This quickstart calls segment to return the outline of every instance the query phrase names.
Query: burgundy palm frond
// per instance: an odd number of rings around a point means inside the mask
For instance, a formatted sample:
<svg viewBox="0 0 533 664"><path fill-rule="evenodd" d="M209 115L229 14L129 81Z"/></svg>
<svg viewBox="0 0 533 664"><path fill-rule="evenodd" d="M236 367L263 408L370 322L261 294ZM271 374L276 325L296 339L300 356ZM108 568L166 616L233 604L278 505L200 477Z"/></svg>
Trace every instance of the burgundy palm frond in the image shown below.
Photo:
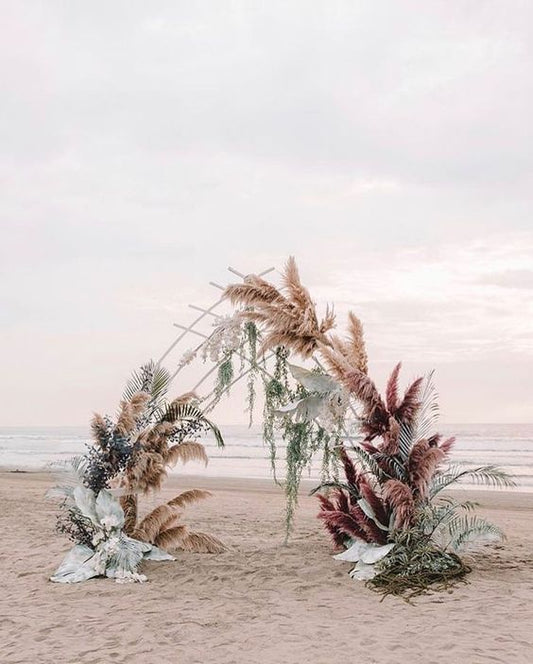
<svg viewBox="0 0 533 664"><path fill-rule="evenodd" d="M404 422L408 423L412 421L414 416L420 405L420 392L423 381L423 376L415 380L407 389L401 403L396 410L395 415L396 419L400 422Z"/></svg>
<svg viewBox="0 0 533 664"><path fill-rule="evenodd" d="M383 473L388 476L394 478L400 478L402 474L399 468L397 462L395 465L393 457L389 455L383 453L378 450L377 454L374 455L374 460Z"/></svg>
<svg viewBox="0 0 533 664"><path fill-rule="evenodd" d="M395 413L399 405L399 395L398 391L399 375L401 367L401 361L394 368L387 383L386 390L386 403L388 411L392 414Z"/></svg>

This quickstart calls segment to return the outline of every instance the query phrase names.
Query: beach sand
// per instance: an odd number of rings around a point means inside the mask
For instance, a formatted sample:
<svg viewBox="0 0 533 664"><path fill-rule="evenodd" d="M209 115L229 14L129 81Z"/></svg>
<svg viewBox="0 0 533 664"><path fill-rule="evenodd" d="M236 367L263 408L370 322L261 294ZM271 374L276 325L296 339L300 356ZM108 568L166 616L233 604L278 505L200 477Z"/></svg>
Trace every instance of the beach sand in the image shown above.
<svg viewBox="0 0 533 664"><path fill-rule="evenodd" d="M150 580L144 584L118 584L102 578L75 585L52 584L48 580L71 544L54 532L56 505L43 497L53 480L46 473L0 473L2 547L0 553L3 586L0 595L0 660L1 664L177 663L328 664L334 662L353 662L358 664L439 663L481 664L487 662L514 664L533 662L531 631L533 623L533 494L489 492L473 494L482 504L481 512L507 531L508 541L474 557L469 581L448 592L417 598L413 606L396 597L383 598L347 576L351 564L331 560L332 547L316 516L318 502L303 493L297 514L295 531L287 547L282 545L284 498L270 481L175 477L168 479L161 497L168 499L183 489L196 486L212 490L216 496L188 508L184 520L195 529L218 535L228 546L228 552L218 555L177 553L177 562L147 563L144 570Z"/></svg>

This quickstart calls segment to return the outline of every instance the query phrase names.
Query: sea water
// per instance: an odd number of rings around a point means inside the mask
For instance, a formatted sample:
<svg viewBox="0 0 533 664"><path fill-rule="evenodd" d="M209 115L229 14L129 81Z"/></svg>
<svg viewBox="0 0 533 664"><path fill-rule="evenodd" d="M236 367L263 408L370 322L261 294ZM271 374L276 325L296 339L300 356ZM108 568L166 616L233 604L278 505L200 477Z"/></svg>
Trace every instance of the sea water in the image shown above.
<svg viewBox="0 0 533 664"><path fill-rule="evenodd" d="M497 465L514 476L521 490L533 491L533 424L450 424L439 427L442 434L457 436L451 460L462 465L466 468L491 464ZM59 463L84 452L90 440L90 431L84 427L0 427L0 468L10 470L43 470L54 469ZM269 449L263 444L260 428L237 425L229 425L221 427L225 442L225 448L218 448L213 438L207 435L199 439L205 446L210 460L207 467L197 462L191 462L184 466L180 464L174 471L182 474L240 478L271 478L272 474ZM285 452L283 441L277 441L277 465L279 477L283 477ZM306 476L314 480L320 479L320 460L316 458Z"/></svg>

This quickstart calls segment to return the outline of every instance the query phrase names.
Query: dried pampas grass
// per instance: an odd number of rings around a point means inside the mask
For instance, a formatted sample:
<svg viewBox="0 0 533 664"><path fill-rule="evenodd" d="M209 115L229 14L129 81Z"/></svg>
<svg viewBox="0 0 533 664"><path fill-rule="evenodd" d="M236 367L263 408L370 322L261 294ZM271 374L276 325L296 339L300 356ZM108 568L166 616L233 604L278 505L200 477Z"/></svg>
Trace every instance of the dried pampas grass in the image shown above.
<svg viewBox="0 0 533 664"><path fill-rule="evenodd" d="M123 529L128 535L132 533L135 528L137 519L138 499L135 494L128 494L120 497L119 502L124 512L125 520Z"/></svg>
<svg viewBox="0 0 533 664"><path fill-rule="evenodd" d="M331 345L326 333L334 326L335 318L333 311L327 309L325 317L319 322L315 306L307 289L302 285L294 258L289 257L283 275L283 286L286 296L271 284L253 274L245 278L245 283L231 285L226 288L225 295L232 303L252 308L242 312L243 318L263 324L265 337L262 345L261 352L273 347L284 346L306 358L311 356L318 348L320 344Z"/></svg>
<svg viewBox="0 0 533 664"><path fill-rule="evenodd" d="M415 503L412 491L407 485L400 481L395 479L390 479L383 486L383 497L389 504L394 511L394 526L398 529L410 526L414 515Z"/></svg>
<svg viewBox="0 0 533 664"><path fill-rule="evenodd" d="M225 550L223 543L214 536L189 531L186 525L176 523L182 515L182 508L188 505L211 496L209 491L198 489L192 489L183 492L168 502L157 507L144 517L132 533L132 537L139 540L154 544L166 550L180 548L186 551L201 553L218 553Z"/></svg>
<svg viewBox="0 0 533 664"><path fill-rule="evenodd" d="M186 526L180 525L165 530L159 533L155 539L154 544L166 550L175 550L177 549L192 553L207 553L212 554L225 552L226 546L217 538L211 535L199 532L190 532Z"/></svg>
<svg viewBox="0 0 533 664"><path fill-rule="evenodd" d="M166 476L165 460L163 456L157 452L141 451L135 456L135 461L127 470L126 475L129 487L134 491L138 491L145 494L152 490L160 490L163 480Z"/></svg>
<svg viewBox="0 0 533 664"><path fill-rule="evenodd" d="M189 532L180 544L179 547L185 551L193 553L208 553L210 554L223 553L226 549L225 545L217 538L211 535L199 532Z"/></svg>
<svg viewBox="0 0 533 664"><path fill-rule="evenodd" d="M161 531L156 537L154 543L157 546L167 551L179 547L188 535L188 528L184 525L180 525Z"/></svg>
<svg viewBox="0 0 533 664"><path fill-rule="evenodd" d="M333 376L340 383L344 384L346 375L350 373L353 369L348 360L344 351L344 343L340 338L335 335L330 335L330 340L331 346L320 345L319 348L320 355L327 369L329 374Z"/></svg>
<svg viewBox="0 0 533 664"><path fill-rule="evenodd" d="M193 489L184 491L167 503L170 506L174 508L179 507L184 507L187 505L212 496L212 494L208 491L200 489Z"/></svg>
<svg viewBox="0 0 533 664"><path fill-rule="evenodd" d="M395 413L400 405L399 398L399 374L402 365L400 361L394 368L388 380L386 388L386 406L390 413Z"/></svg>
<svg viewBox="0 0 533 664"><path fill-rule="evenodd" d="M168 523L171 518L173 519L176 515L173 507L167 504L162 504L153 510L143 518L133 533L133 537L142 541L153 543L161 530L163 525Z"/></svg>
<svg viewBox="0 0 533 664"><path fill-rule="evenodd" d="M407 465L410 483L417 492L420 498L427 497L429 484L438 467L446 457L446 453L442 448L430 445L428 441L424 439L414 444L410 453Z"/></svg>
<svg viewBox="0 0 533 664"><path fill-rule="evenodd" d="M423 376L417 379L407 388L402 401L395 412L395 417L401 421L410 422L419 408L421 403L420 400L420 393L424 380Z"/></svg>
<svg viewBox="0 0 533 664"><path fill-rule="evenodd" d="M145 392L138 392L129 400L124 400L120 402L120 407L116 425L116 429L125 436L129 435L135 431L139 417L143 414L146 405L150 399L150 395Z"/></svg>
<svg viewBox="0 0 533 664"><path fill-rule="evenodd" d="M91 421L91 428L95 441L100 447L104 448L107 443L108 433L108 428L104 419L100 414L94 413L93 417Z"/></svg>
<svg viewBox="0 0 533 664"><path fill-rule="evenodd" d="M208 458L203 445L196 442L182 442L182 443L174 445L167 450L165 457L165 461L168 466L173 467L179 461L185 464L190 461L198 461L202 462L207 466L208 462Z"/></svg>

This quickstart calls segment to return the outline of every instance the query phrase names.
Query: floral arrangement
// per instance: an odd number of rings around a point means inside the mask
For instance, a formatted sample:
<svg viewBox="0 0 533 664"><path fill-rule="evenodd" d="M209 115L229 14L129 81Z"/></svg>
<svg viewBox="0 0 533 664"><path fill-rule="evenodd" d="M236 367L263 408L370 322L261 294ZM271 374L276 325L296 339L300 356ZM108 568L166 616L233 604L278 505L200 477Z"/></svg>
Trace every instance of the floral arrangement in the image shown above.
<svg viewBox="0 0 533 664"><path fill-rule="evenodd" d="M352 446L349 454L345 447L338 448L346 480L323 484L315 489L321 503L319 515L337 547L344 550L335 558L356 563L350 573L353 578L368 581L372 587L385 593L413 595L424 591L429 585L445 587L454 580L463 578L470 570L458 554L504 538L499 528L472 513L477 504L471 501L459 501L441 493L460 480L497 486L513 486L513 480L495 466L484 466L468 469L448 464L454 438L443 439L434 429L438 414L437 397L431 375L414 381L400 399L398 389L399 364L388 381L385 400L380 396L374 384L366 375L348 373L343 379L362 409L359 425L364 437L360 444Z"/></svg>
<svg viewBox="0 0 533 664"><path fill-rule="evenodd" d="M61 498L61 510L57 526L58 531L68 536L75 544L50 580L57 582L74 583L98 576L106 576L120 582L147 580L138 568L143 560L175 560L166 549L179 548L189 551L216 553L224 550L224 545L211 535L191 531L179 521L182 508L188 504L209 496L209 492L198 489L183 492L168 502L157 507L140 520L138 513L139 497L160 488L168 469L180 461L184 463L193 459L208 463L203 445L190 439L205 430L211 431L220 447L224 444L220 431L200 410L194 394L189 393L168 402L166 396L171 377L167 371L151 362L134 373L127 386L116 419L95 415L92 421L93 442L85 455L71 460L68 472L62 474L61 484L50 491L50 496Z"/></svg>
<svg viewBox="0 0 533 664"><path fill-rule="evenodd" d="M321 452L329 475L315 490L322 506L319 515L340 553L335 558L356 563L350 573L353 578L364 580L380 592L409 596L433 587L442 587L464 577L469 568L458 555L471 547L503 538L501 530L472 513L477 504L467 501L459 502L441 492L461 480L499 486L513 486L513 480L493 465L470 469L448 464L454 438L444 440L435 430L438 413L437 397L431 374L414 381L400 397L399 388L400 363L393 370L383 399L369 375L362 325L356 315L349 312L347 335L343 338L333 333L335 319L330 308L320 321L309 293L301 283L294 259L290 258L284 271L282 291L256 275L249 275L243 284L230 285L225 292L232 303L242 306L237 316L258 326L257 337L264 339L258 355L273 354L277 361L272 376L265 384L267 397L265 411L267 442L274 426L280 427L287 442L287 474L285 486L288 499L288 532L297 498L299 479L316 452ZM315 362L313 371L287 362L291 354ZM346 480L340 481L335 462L341 462ZM297 387L289 385L289 374Z"/></svg>

